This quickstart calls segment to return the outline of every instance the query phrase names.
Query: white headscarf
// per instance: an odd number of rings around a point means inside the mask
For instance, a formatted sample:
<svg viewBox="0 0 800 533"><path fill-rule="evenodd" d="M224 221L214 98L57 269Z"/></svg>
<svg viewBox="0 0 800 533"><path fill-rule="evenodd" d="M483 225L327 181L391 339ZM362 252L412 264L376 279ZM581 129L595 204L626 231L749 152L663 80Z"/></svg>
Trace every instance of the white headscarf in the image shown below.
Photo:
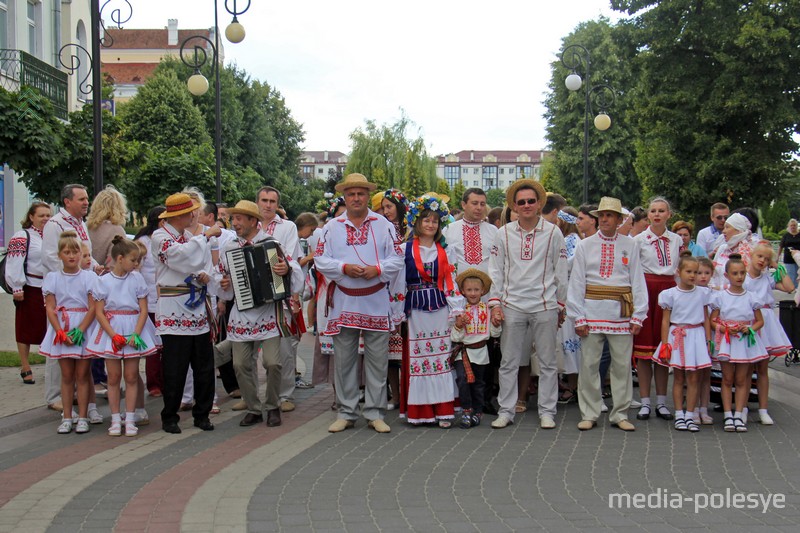
<svg viewBox="0 0 800 533"><path fill-rule="evenodd" d="M727 218L725 224L730 226L740 232L726 240L724 234L720 234L716 239L714 248L720 253L724 250L723 246L729 250L733 250L737 247L739 243L745 240L750 239L751 235L751 223L746 217L739 213L734 213Z"/></svg>

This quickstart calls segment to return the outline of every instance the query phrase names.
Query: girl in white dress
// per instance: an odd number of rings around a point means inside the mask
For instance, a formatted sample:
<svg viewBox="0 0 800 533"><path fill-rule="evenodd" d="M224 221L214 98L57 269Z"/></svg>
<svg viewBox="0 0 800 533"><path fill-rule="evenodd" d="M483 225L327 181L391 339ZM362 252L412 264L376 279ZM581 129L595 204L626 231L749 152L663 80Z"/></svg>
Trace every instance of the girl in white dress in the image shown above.
<svg viewBox="0 0 800 533"><path fill-rule="evenodd" d="M87 351L106 360L108 376L108 397L113 419L107 433L111 436L120 436L122 432L120 410L120 383L123 372L126 385L125 397L126 409L125 435L131 437L138 434L134 413L139 385L139 358L157 352L157 339L155 329L147 314L147 301L148 287L142 275L136 270L140 260L140 251L135 243L121 236L115 236L112 242L111 254L114 264L111 272L98 279L92 292L95 299L97 321L90 333Z"/></svg>
<svg viewBox="0 0 800 533"><path fill-rule="evenodd" d="M792 347L791 343L777 317L774 310L776 303L772 291L776 289L790 294L794 289L794 284L783 266L779 266L775 261L774 254L771 244L767 241L760 241L752 250L747 276L744 283L745 289L754 295L762 307L764 326L759 332L761 338L770 356L785 356ZM754 365L758 376L757 383L759 403L759 414L760 422L765 425L771 425L775 422L768 413L768 398L769 386L768 369L769 359L765 359ZM776 268L775 273L771 274L768 268Z"/></svg>
<svg viewBox="0 0 800 533"><path fill-rule="evenodd" d="M663 291L659 294L658 305L663 309L661 335L662 339L653 357L653 361L665 367L672 367L674 376L672 393L675 407L675 430L695 432L699 431L699 420L695 420L694 413L698 395L698 371L711 366L709 351L711 336L709 316L706 306L710 298L710 289L695 286L699 263L696 258L688 255L681 258L678 264L679 281L677 286ZM686 409L683 411L684 397L684 383L686 387Z"/></svg>
<svg viewBox="0 0 800 533"><path fill-rule="evenodd" d="M708 406L710 402L710 385L711 367L698 370L698 402L694 418L695 421L700 420L701 425L713 425L714 419L708 414ZM709 304L711 301L714 293L710 286L711 281L714 275L714 263L707 257L701 256L697 258L699 265L698 273L696 279L696 284L698 287L709 288L712 292L709 293ZM711 310L709 306L706 306L710 317Z"/></svg>
<svg viewBox="0 0 800 533"><path fill-rule="evenodd" d="M751 374L751 365L769 357L760 336L755 333L762 328L764 323L759 303L754 294L745 290L743 286L747 274L745 265L739 254L730 254L725 267L725 277L730 287L716 293L712 301L711 323L715 330L716 359L720 362L723 375L721 394L724 412L724 431L729 432L747 432L746 419L742 412L746 405L750 390ZM733 384L735 383L735 411L732 412L731 397Z"/></svg>
<svg viewBox="0 0 800 533"><path fill-rule="evenodd" d="M40 346L40 353L47 357L58 360L61 371L61 398L72 399L77 383L78 415L76 433L85 433L89 431L89 423L87 416L89 399L91 355L83 348L85 333L94 319L94 302L91 293L96 277L94 272L80 269L81 249L81 242L75 232L69 231L61 234L58 243L58 256L62 263L62 270L49 272L46 276L42 287L48 324L47 332ZM73 428L73 419L71 414L62 414L62 421L58 428L58 433L70 433ZM64 413L72 413L65 408Z"/></svg>

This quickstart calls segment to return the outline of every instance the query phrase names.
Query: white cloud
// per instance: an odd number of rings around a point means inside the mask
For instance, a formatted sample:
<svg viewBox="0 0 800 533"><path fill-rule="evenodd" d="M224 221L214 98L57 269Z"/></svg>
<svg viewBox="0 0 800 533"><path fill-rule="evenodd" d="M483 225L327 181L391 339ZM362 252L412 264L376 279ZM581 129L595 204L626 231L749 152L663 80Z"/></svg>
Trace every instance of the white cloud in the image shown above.
<svg viewBox="0 0 800 533"><path fill-rule="evenodd" d="M348 0L337 2L318 0L283 2L253 0L250 9L238 18L247 30L247 38L238 46L224 41L226 59L280 90L295 117L305 125L307 149L349 151L349 133L369 118L382 122L396 120L401 107L418 124L433 154L469 149L544 149L543 100L549 78L549 65L560 50L561 41L578 23L604 15L616 20L620 16L610 10L608 0L562 0L558 2L451 0L422 1ZM178 18L180 28L213 26L213 2L195 0L135 0L130 28L165 27L168 18ZM219 22L223 32L230 19L219 0Z"/></svg>

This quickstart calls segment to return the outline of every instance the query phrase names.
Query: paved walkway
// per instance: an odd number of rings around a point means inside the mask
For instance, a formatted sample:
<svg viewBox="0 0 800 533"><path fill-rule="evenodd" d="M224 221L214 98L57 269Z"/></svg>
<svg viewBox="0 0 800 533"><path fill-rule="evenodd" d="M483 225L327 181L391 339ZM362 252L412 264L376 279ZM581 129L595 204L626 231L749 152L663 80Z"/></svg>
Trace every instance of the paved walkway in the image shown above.
<svg viewBox="0 0 800 533"><path fill-rule="evenodd" d="M576 430L579 414L576 405L560 406L555 431L540 430L534 408L505 430L492 430L487 422L470 430L409 427L388 414L393 433L380 436L360 421L355 428L333 436L325 430L333 420L331 387L324 386L297 392L297 411L285 414L280 428L238 427L241 414L230 411L231 400L221 392L222 413L213 418L217 430L208 434L192 428L187 417L180 435L163 434L157 421L161 400L148 398L147 407L154 422L133 439L106 437L106 425L94 426L88 435L56 435L58 414L43 408L41 367L35 367L37 385L23 386L15 369L0 369L0 531L267 531L556 531L579 530L677 532L692 528L713 531L798 531L800 510L800 367L787 368L778 360L773 367L771 412L777 425L764 428L753 421L747 434L724 434L720 423L695 435L673 431L668 423L657 419L637 423L637 432L625 433L610 427L602 416L598 429L584 433ZM617 493L641 498L627 503L650 503L650 509L625 508L625 495L609 503L609 495ZM759 503L757 508L718 508L735 502L738 494L753 495L745 504ZM307 335L299 352L310 368L311 345ZM708 498L708 509L693 509ZM108 405L103 401L100 411L108 415ZM762 500L770 497L766 513Z"/></svg>

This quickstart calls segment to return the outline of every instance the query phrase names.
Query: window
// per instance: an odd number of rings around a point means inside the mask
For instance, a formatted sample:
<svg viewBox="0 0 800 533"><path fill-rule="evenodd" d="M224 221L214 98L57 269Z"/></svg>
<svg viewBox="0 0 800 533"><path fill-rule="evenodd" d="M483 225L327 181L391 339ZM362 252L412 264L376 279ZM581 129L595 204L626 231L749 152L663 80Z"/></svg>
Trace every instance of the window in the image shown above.
<svg viewBox="0 0 800 533"><path fill-rule="evenodd" d="M37 44L38 39L37 32L37 4L28 1L27 6L28 43L28 52L34 56L39 57L39 52Z"/></svg>
<svg viewBox="0 0 800 533"><path fill-rule="evenodd" d="M318 170L319 175L320 174L323 174L324 173L324 169L320 167Z"/></svg>
<svg viewBox="0 0 800 533"><path fill-rule="evenodd" d="M532 171L531 166L517 166L517 173L520 178L531 178L532 176Z"/></svg>
<svg viewBox="0 0 800 533"><path fill-rule="evenodd" d="M479 185L479 181L478 180L474 180L473 182L473 186L476 187L480 186Z"/></svg>
<svg viewBox="0 0 800 533"><path fill-rule="evenodd" d="M500 168L499 170L499 174L502 175L505 173L505 169L504 168Z"/></svg>
<svg viewBox="0 0 800 533"><path fill-rule="evenodd" d="M6 1L0 0L0 49L5 49L9 48L8 27L8 7Z"/></svg>
<svg viewBox="0 0 800 533"><path fill-rule="evenodd" d="M497 187L498 166L484 166L482 169L482 174L483 190L490 190Z"/></svg>
<svg viewBox="0 0 800 533"><path fill-rule="evenodd" d="M444 171L444 177L447 182L449 187L453 187L460 181L461 175L461 170L459 166L445 166Z"/></svg>

